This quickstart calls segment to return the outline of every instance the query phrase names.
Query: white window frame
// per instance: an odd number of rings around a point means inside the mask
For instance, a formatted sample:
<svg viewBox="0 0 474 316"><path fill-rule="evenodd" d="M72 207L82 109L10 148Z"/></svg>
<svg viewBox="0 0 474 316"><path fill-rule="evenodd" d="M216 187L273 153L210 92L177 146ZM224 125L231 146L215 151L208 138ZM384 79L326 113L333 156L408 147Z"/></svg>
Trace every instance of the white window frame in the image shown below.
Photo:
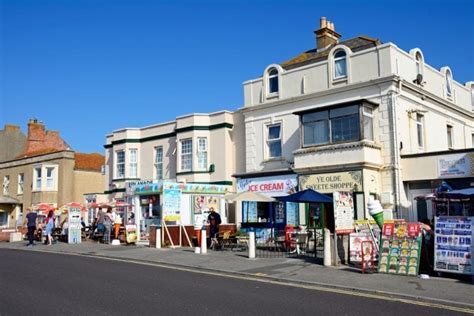
<svg viewBox="0 0 474 316"><path fill-rule="evenodd" d="M154 161L155 173L155 179L158 180L162 180L163 178L164 173L163 166L163 146L159 146L155 147L155 157Z"/></svg>
<svg viewBox="0 0 474 316"><path fill-rule="evenodd" d="M45 165L37 165L33 167L33 191L58 191L58 184L59 166L54 164L49 164ZM50 175L48 178L48 170L52 170ZM38 177L38 170L40 170L40 177Z"/></svg>
<svg viewBox="0 0 474 316"><path fill-rule="evenodd" d="M448 69L445 73L445 79L446 89L446 93L448 97L452 97L453 93L452 76L451 72Z"/></svg>
<svg viewBox="0 0 474 316"><path fill-rule="evenodd" d="M3 179L3 195L9 195L10 180L10 176L9 175L5 175Z"/></svg>
<svg viewBox="0 0 474 316"><path fill-rule="evenodd" d="M55 168L51 166L46 166L45 168L45 172L46 182L45 180L47 190L51 190L54 188L55 174ZM51 174L52 175L48 176L48 171L50 171L51 169Z"/></svg>
<svg viewBox="0 0 474 316"><path fill-rule="evenodd" d="M282 122L276 122L278 123L267 124L266 127L266 139L267 157L268 159L272 159L281 158L282 156ZM271 145L274 143L280 143L280 155L278 156L273 156L271 152ZM277 138L274 138L270 139L270 128L278 126L279 128L279 134Z"/></svg>
<svg viewBox="0 0 474 316"><path fill-rule="evenodd" d="M208 144L207 137L198 137L197 140L197 145L198 165L198 170L203 171L207 170L208 168Z"/></svg>
<svg viewBox="0 0 474 316"><path fill-rule="evenodd" d="M425 143L424 140L424 116L420 114L417 113L416 116L416 121L417 143L419 148L424 148Z"/></svg>
<svg viewBox="0 0 474 316"><path fill-rule="evenodd" d="M333 64L334 66L334 78L332 79L336 80L346 78L348 77L348 66L347 57L348 55L346 51L342 49L339 49L334 52ZM345 61L345 65L344 74L338 76L336 72L337 70L336 64L343 60ZM341 52L345 54L344 55L343 57L336 57L337 54Z"/></svg>
<svg viewBox="0 0 474 316"><path fill-rule="evenodd" d="M40 191L42 190L43 178L43 171L41 166L35 166L33 170L33 191ZM38 172L39 169L39 174Z"/></svg>
<svg viewBox="0 0 474 316"><path fill-rule="evenodd" d="M191 172L193 169L193 152L192 147L193 141L192 143L192 138L188 138L180 141L180 168L181 172ZM183 151L185 144L189 144L189 148L190 149L186 148L186 152L183 152ZM189 162L187 161L185 162L189 163L189 167L188 166L184 166L185 159L189 159Z"/></svg>
<svg viewBox="0 0 474 316"><path fill-rule="evenodd" d="M375 141L374 140L374 129L373 125L374 119L374 108L366 105L362 105L361 107L362 113L362 126L361 131L362 133L361 138L365 140ZM371 138L368 138L366 134L365 124L370 118L370 126Z"/></svg>
<svg viewBox="0 0 474 316"><path fill-rule="evenodd" d="M447 127L447 139L448 149L453 149L453 126L448 124L446 127Z"/></svg>
<svg viewBox="0 0 474 316"><path fill-rule="evenodd" d="M134 148L132 148L128 150L129 152L129 177L132 178L138 178L138 149Z"/></svg>
<svg viewBox="0 0 474 316"><path fill-rule="evenodd" d="M417 76L419 74L423 75L424 70L423 72L424 64L423 57L420 51L417 51L415 54L415 58L416 72Z"/></svg>
<svg viewBox="0 0 474 316"><path fill-rule="evenodd" d="M268 95L275 95L279 94L280 88L279 72L277 68L273 67L268 70L268 76L267 80L268 86ZM271 91L271 86L270 82L275 79L276 79L276 91ZM272 74L272 72L277 72L274 74Z"/></svg>
<svg viewBox="0 0 474 316"><path fill-rule="evenodd" d="M25 176L24 178L24 173L20 173L19 175L18 173L18 183L17 194L20 195L24 193L24 182Z"/></svg>
<svg viewBox="0 0 474 316"><path fill-rule="evenodd" d="M125 166L125 151L123 150L117 150L115 153L115 177L116 179L120 179L125 178L125 174L126 170ZM119 154L123 154L123 161L119 162Z"/></svg>

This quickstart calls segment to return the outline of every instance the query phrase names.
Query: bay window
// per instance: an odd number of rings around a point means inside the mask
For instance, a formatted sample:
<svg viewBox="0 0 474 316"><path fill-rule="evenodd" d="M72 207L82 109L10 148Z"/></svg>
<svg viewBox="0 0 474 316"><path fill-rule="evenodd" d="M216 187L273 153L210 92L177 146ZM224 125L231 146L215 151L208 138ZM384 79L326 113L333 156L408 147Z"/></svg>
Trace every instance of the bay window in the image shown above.
<svg viewBox="0 0 474 316"><path fill-rule="evenodd" d="M302 113L301 117L303 136L303 147L345 142L358 141L363 139L374 140L373 129L373 107L365 104L355 104L348 106L331 108Z"/></svg>
<svg viewBox="0 0 474 316"><path fill-rule="evenodd" d="M137 149L130 149L129 152L129 159L130 159L129 163L130 177L133 178L137 178L138 174L137 166L138 162L138 153Z"/></svg>
<svg viewBox="0 0 474 316"><path fill-rule="evenodd" d="M198 139L198 169L201 170L207 170L207 169L208 161L207 163L208 158L207 139L208 138L201 137L199 138Z"/></svg>
<svg viewBox="0 0 474 316"><path fill-rule="evenodd" d="M181 140L181 171L191 171L192 169L192 139Z"/></svg>
<svg viewBox="0 0 474 316"><path fill-rule="evenodd" d="M122 150L116 152L116 178L124 178L125 176L125 152Z"/></svg>

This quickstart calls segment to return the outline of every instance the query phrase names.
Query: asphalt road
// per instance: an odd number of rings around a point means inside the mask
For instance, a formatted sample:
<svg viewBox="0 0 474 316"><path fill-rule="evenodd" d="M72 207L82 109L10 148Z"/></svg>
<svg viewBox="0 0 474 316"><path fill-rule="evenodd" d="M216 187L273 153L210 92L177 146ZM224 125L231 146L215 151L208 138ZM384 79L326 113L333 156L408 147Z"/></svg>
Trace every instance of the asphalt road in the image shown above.
<svg viewBox="0 0 474 316"><path fill-rule="evenodd" d="M177 270L140 264L94 258L38 252L0 249L0 315L127 315L183 315L187 313L197 315L323 315L377 315L455 315L460 313L455 311L364 297L268 283Z"/></svg>

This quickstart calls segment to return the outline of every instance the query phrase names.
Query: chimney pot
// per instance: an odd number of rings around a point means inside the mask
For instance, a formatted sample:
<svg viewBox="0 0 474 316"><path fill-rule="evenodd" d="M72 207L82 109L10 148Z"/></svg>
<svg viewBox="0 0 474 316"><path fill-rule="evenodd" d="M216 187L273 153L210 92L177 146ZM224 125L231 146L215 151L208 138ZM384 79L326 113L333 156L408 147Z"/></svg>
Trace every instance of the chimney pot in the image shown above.
<svg viewBox="0 0 474 316"><path fill-rule="evenodd" d="M321 30L322 28L326 28L327 26L327 21L326 17L321 17L320 20L320 26Z"/></svg>
<svg viewBox="0 0 474 316"><path fill-rule="evenodd" d="M336 44L341 36L341 35L336 32L335 31L334 23L330 21L325 17L321 17L320 21L321 25L321 28L315 31L314 32L316 36L317 48L318 50L323 49L333 44Z"/></svg>

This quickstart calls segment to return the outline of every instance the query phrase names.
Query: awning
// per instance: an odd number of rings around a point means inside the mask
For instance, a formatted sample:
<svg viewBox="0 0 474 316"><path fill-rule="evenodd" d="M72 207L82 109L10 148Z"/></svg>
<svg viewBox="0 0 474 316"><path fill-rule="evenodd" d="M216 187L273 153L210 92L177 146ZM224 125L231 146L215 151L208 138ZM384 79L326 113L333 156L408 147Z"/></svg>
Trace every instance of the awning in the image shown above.
<svg viewBox="0 0 474 316"><path fill-rule="evenodd" d="M227 195L226 194L225 199L231 202L242 201L267 202L274 202L275 200L274 198L255 192L248 191L244 191L236 194Z"/></svg>
<svg viewBox="0 0 474 316"><path fill-rule="evenodd" d="M333 200L329 197L311 189L305 189L307 190L300 191L290 195L282 197L277 197L278 200L282 202L286 202L307 203L333 203Z"/></svg>

